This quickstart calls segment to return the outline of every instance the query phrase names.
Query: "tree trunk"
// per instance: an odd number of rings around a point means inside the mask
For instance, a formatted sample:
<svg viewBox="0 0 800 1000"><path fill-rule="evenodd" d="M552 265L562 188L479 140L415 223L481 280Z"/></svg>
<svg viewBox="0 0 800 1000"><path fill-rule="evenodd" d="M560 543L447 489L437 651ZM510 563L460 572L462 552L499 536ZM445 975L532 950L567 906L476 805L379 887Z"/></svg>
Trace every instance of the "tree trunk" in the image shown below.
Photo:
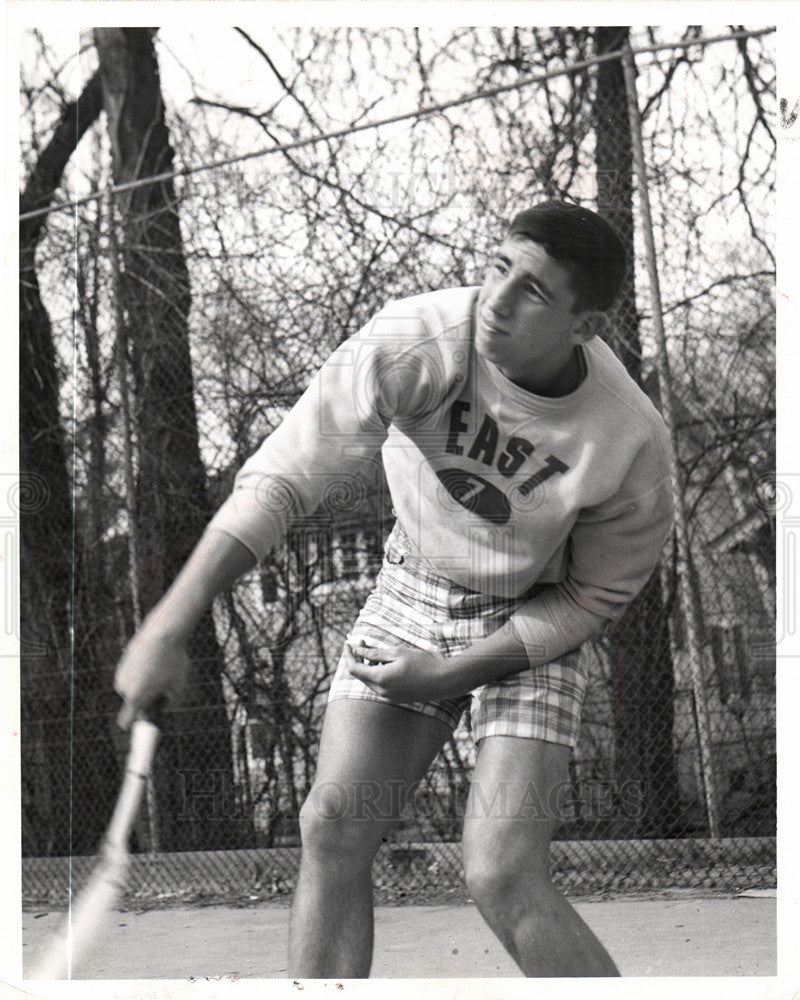
<svg viewBox="0 0 800 1000"><path fill-rule="evenodd" d="M104 720L90 713L78 727L92 761L71 755L71 713L81 714L84 691L97 686L98 679L75 652L81 650L86 635L78 615L70 635L70 617L73 610L73 507L64 433L59 416L59 377L50 321L41 299L35 259L46 215L20 222L20 384L21 560L20 573L23 849L24 854L65 854L93 850L108 817L103 792L116 784L117 764ZM58 123L27 182L20 201L20 213L48 207L72 153L101 110L100 76L92 76L78 100L65 105ZM101 784L78 780L83 774L101 767L107 779Z"/></svg>
<svg viewBox="0 0 800 1000"><path fill-rule="evenodd" d="M138 592L143 613L157 602L189 556L209 518L205 472L200 455L188 334L190 291L173 183L168 181L139 187L117 200L122 232L122 276L120 292L125 339L133 367L138 463L135 527L139 558ZM222 799L233 786L230 733L221 682L222 659L209 613L198 626L190 650L196 674L186 705L169 720L156 773L162 844L165 849L218 849L237 845L237 829ZM122 183L172 170L174 161L165 119L152 28L102 28L95 31L111 147L114 182Z"/></svg>
<svg viewBox="0 0 800 1000"><path fill-rule="evenodd" d="M632 801L630 781L636 783L638 808L622 832L630 836L667 836L675 831L679 815L678 789L673 747L674 672L668 630L668 617L659 573L655 573L612 631L610 644L617 704L616 749L616 783L626 802ZM613 60L598 64L595 104L596 156L599 212L614 226L624 242L630 267L612 316L612 345L636 383L642 384L641 348L634 279L633 165L624 76L620 60ZM628 37L628 27L595 27L595 47L598 54L621 49Z"/></svg>

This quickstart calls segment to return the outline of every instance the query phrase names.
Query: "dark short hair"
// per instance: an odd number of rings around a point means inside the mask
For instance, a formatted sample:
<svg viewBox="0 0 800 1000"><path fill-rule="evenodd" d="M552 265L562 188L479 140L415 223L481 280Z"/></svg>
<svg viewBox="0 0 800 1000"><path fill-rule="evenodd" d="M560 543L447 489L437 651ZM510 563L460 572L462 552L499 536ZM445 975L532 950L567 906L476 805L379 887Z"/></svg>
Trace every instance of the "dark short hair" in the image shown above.
<svg viewBox="0 0 800 1000"><path fill-rule="evenodd" d="M570 273L572 287L576 294L573 312L594 309L604 311L610 308L620 289L626 272L626 255L624 245L615 230L597 213L575 204L550 199L522 212L513 217L508 230L508 236L522 236L540 244L551 257L559 261Z"/></svg>

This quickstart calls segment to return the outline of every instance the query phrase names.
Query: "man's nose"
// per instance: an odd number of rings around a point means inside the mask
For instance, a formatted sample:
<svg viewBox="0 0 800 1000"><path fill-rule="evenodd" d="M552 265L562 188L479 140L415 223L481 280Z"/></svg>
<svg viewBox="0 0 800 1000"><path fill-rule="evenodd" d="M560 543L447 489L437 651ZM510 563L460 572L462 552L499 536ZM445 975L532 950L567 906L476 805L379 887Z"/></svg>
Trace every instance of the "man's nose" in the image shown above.
<svg viewBox="0 0 800 1000"><path fill-rule="evenodd" d="M512 281L507 279L497 284L492 290L489 300L489 307L492 313L500 317L507 317L510 313L512 308L513 294Z"/></svg>

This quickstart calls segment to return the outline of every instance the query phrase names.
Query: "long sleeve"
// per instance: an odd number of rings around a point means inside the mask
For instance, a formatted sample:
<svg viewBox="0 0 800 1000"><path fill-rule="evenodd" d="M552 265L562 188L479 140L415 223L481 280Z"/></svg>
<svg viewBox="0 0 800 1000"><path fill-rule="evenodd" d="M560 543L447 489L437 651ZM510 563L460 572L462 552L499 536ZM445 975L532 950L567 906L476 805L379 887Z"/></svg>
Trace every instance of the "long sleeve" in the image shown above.
<svg viewBox="0 0 800 1000"><path fill-rule="evenodd" d="M399 311L388 307L332 354L280 425L245 463L236 478L234 490L207 527L209 531L223 531L238 539L260 559L283 540L290 521L313 512L331 493L360 495L364 475L386 438L390 423L400 427L438 405L445 390L446 374L438 342L422 318Z"/></svg>
<svg viewBox="0 0 800 1000"><path fill-rule="evenodd" d="M567 575L563 581L549 586L519 608L510 619L525 646L532 661L547 662L575 648L598 633L607 622L618 618L647 581L656 566L673 522L672 482L666 477L644 494L634 497L624 496L613 505L583 512L570 533L567 556Z"/></svg>

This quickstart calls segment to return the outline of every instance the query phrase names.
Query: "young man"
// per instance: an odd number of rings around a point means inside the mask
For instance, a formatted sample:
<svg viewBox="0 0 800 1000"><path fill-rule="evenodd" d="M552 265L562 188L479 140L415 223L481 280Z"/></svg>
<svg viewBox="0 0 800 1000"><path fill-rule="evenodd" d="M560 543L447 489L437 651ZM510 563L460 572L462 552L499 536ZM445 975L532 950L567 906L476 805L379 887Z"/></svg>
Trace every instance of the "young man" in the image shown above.
<svg viewBox="0 0 800 1000"><path fill-rule="evenodd" d="M622 611L653 571L672 522L668 440L662 419L599 337L626 267L623 247L613 230L595 213L563 202L546 202L515 216L480 288L444 290L392 303L330 357L283 423L241 469L233 495L221 508L181 574L131 643L118 669L117 686L131 714L161 694L179 697L187 677L186 637L216 595L283 539L290 519L312 512L334 481L361 474L380 451L397 517L378 580L351 634L331 687L314 786L302 811L303 855L291 922L290 975L301 977L365 977L372 957L372 861L410 789L414 788L468 706L478 753L462 839L467 886L486 920L527 976L597 976L618 974L611 957L550 880L549 855L587 679L579 647Z"/></svg>

